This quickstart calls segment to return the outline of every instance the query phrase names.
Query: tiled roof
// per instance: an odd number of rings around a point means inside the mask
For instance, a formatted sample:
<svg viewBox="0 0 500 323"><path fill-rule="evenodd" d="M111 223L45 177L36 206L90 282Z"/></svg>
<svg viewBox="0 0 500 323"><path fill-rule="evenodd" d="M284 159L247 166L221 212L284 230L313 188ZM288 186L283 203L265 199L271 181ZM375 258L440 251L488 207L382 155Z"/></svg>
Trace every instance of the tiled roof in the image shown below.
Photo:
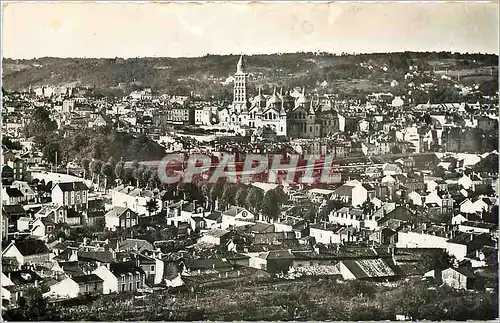
<svg viewBox="0 0 500 323"><path fill-rule="evenodd" d="M76 276L72 277L73 282L74 281L78 284L86 284L90 283L103 282L103 279L98 276L95 274L89 274L87 275Z"/></svg>
<svg viewBox="0 0 500 323"><path fill-rule="evenodd" d="M78 255L79 260L86 261L97 261L103 263L111 263L115 262L113 255L110 251L80 251L79 250Z"/></svg>
<svg viewBox="0 0 500 323"><path fill-rule="evenodd" d="M6 190L6 194L10 197L22 197L24 196L21 191L17 188L6 187L5 190Z"/></svg>
<svg viewBox="0 0 500 323"><path fill-rule="evenodd" d="M219 258L214 258L210 259L203 259L185 260L184 263L187 269L191 270L206 269L216 269L231 268L232 266L231 264Z"/></svg>
<svg viewBox="0 0 500 323"><path fill-rule="evenodd" d="M230 232L229 231L220 229L211 229L203 234L204 236L208 236L220 238Z"/></svg>
<svg viewBox="0 0 500 323"><path fill-rule="evenodd" d="M120 263L114 263L110 265L110 269L112 273L116 274L114 275L119 275L131 273L133 274L138 273L144 274L144 271L133 262L124 262Z"/></svg>
<svg viewBox="0 0 500 323"><path fill-rule="evenodd" d="M342 262L356 278L360 279L367 278L373 278L392 277L397 275L385 260L378 258L380 259L372 259L350 260L343 260Z"/></svg>
<svg viewBox="0 0 500 323"><path fill-rule="evenodd" d="M27 256L44 254L48 254L51 252L50 251L44 242L40 240L25 240L21 241L16 241L15 244L16 247L23 256Z"/></svg>
<svg viewBox="0 0 500 323"><path fill-rule="evenodd" d="M59 186L62 191L79 191L88 190L88 187L82 182L67 182L63 183L59 183L55 185L58 186Z"/></svg>
<svg viewBox="0 0 500 323"><path fill-rule="evenodd" d="M126 209L128 208L115 206L105 214L105 217L119 217L126 211L128 210Z"/></svg>

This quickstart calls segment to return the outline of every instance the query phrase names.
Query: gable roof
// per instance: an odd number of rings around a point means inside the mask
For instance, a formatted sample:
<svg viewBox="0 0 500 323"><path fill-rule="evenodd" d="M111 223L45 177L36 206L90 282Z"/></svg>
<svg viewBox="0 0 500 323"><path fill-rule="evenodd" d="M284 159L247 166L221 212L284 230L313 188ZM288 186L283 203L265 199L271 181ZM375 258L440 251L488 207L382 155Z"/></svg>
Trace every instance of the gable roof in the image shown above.
<svg viewBox="0 0 500 323"><path fill-rule="evenodd" d="M126 274L133 273L131 274L139 273L144 274L144 271L133 262L122 262L120 263L114 263L110 264L110 270L113 274L118 275Z"/></svg>
<svg viewBox="0 0 500 323"><path fill-rule="evenodd" d="M83 270L78 261L67 261L63 262L59 262L58 265L62 268L64 272L72 276L76 276L83 275L85 274Z"/></svg>
<svg viewBox="0 0 500 323"><path fill-rule="evenodd" d="M10 197L22 197L24 196L20 190L18 188L6 187L5 190L6 194Z"/></svg>
<svg viewBox="0 0 500 323"><path fill-rule="evenodd" d="M213 237L220 238L229 233L230 231L214 228L202 234L205 236L209 236Z"/></svg>
<svg viewBox="0 0 500 323"><path fill-rule="evenodd" d="M121 249L128 250L136 250L140 251L145 250L153 251L154 249L153 245L147 241L142 239L134 239L130 238L125 240L119 244L119 248Z"/></svg>
<svg viewBox="0 0 500 323"><path fill-rule="evenodd" d="M343 260L341 261L354 276L359 279L368 278L373 278L392 277L396 276L396 274L389 264L383 259L379 258L375 259L370 259L348 260Z"/></svg>
<svg viewBox="0 0 500 323"><path fill-rule="evenodd" d="M7 216L21 215L25 215L27 213L21 205L3 205L2 207L4 212L8 215Z"/></svg>
<svg viewBox="0 0 500 323"><path fill-rule="evenodd" d="M103 279L98 276L95 274L88 274L86 275L75 276L71 279L76 282L78 285L83 284L103 282Z"/></svg>
<svg viewBox="0 0 500 323"><path fill-rule="evenodd" d="M215 269L232 268L232 265L230 263L219 258L212 258L210 259L201 259L185 260L184 263L187 269L192 270Z"/></svg>
<svg viewBox="0 0 500 323"><path fill-rule="evenodd" d="M467 267L459 267L457 268L448 268L449 270L453 270L467 277L468 278L473 278L475 277L474 273L470 271Z"/></svg>
<svg viewBox="0 0 500 323"><path fill-rule="evenodd" d="M88 187L82 182L60 182L62 183L58 183L53 187L59 186L59 188L63 191L68 191L66 192L75 191L79 191L88 190Z"/></svg>
<svg viewBox="0 0 500 323"><path fill-rule="evenodd" d="M103 263L114 263L115 261L113 255L110 251L106 250L107 251L80 251L78 252L78 256L79 260L88 261L97 261Z"/></svg>
<svg viewBox="0 0 500 323"><path fill-rule="evenodd" d="M216 221L220 219L222 214L221 212L217 211L212 211L211 213L205 216L205 219L212 220L212 221Z"/></svg>
<svg viewBox="0 0 500 323"><path fill-rule="evenodd" d="M104 216L107 217L119 217L125 213L128 209L128 208L116 206L115 205L112 209L107 212ZM131 212L133 212L132 210Z"/></svg>
<svg viewBox="0 0 500 323"><path fill-rule="evenodd" d="M9 276L11 282L15 285L19 285L32 284L36 282L34 281L41 281L42 279L37 273L31 270L18 270L20 271L16 271L8 272L8 278Z"/></svg>
<svg viewBox="0 0 500 323"><path fill-rule="evenodd" d="M235 217L238 214L243 211L247 211L249 213L246 209L241 207L235 206L231 206L229 209L223 212L223 215Z"/></svg>
<svg viewBox="0 0 500 323"><path fill-rule="evenodd" d="M44 254L48 254L51 252L50 251L45 243L41 240L19 240L21 241L16 241L14 244L15 246L23 256L27 256Z"/></svg>
<svg viewBox="0 0 500 323"><path fill-rule="evenodd" d="M259 255L259 257L264 259L271 260L285 260L294 259L294 254L293 254L288 250L272 250Z"/></svg>

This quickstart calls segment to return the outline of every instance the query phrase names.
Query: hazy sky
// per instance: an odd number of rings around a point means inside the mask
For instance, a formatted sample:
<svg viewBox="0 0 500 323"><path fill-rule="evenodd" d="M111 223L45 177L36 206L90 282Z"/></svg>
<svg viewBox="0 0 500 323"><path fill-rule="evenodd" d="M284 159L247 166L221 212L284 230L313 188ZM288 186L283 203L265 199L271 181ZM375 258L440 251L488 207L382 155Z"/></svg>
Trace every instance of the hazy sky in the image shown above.
<svg viewBox="0 0 500 323"><path fill-rule="evenodd" d="M13 58L28 58L46 56L73 57L201 56L206 54L295 52L320 50L333 53L352 52L361 53L399 51L446 51L499 53L498 3L359 3L355 4L335 3L326 4L296 3L255 3L251 4L223 3L54 3L3 3L3 56Z"/></svg>

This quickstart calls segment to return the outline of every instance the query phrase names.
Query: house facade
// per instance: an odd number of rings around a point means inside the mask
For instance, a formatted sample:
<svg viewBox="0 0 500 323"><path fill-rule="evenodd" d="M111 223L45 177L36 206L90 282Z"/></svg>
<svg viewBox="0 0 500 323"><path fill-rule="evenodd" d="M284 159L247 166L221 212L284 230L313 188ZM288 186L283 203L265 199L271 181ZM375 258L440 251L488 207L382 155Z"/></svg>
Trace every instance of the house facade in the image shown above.
<svg viewBox="0 0 500 323"><path fill-rule="evenodd" d="M66 182L64 183L59 183L54 186L51 193L52 201L54 203L57 205L64 206L78 210L82 210L87 209L88 198L88 194L89 188L82 182Z"/></svg>

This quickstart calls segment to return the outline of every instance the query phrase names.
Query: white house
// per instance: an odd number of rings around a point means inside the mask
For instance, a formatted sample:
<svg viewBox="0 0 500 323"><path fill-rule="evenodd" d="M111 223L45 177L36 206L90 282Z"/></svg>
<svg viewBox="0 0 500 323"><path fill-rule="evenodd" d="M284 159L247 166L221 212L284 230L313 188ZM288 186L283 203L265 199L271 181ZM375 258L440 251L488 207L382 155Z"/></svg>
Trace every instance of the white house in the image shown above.
<svg viewBox="0 0 500 323"><path fill-rule="evenodd" d="M432 192L436 190L437 190L438 186L439 186L437 182L433 180L429 180L431 181L424 181L426 185L427 189L427 192Z"/></svg>
<svg viewBox="0 0 500 323"><path fill-rule="evenodd" d="M110 270L106 265L101 265L101 266L94 270L92 273L96 275L102 279L103 281L103 294L108 294L116 292L118 292L118 279Z"/></svg>
<svg viewBox="0 0 500 323"><path fill-rule="evenodd" d="M396 244L396 248L435 248L446 249L448 238L444 235L434 233L436 232L422 231L414 231L402 230L398 232L398 240Z"/></svg>
<svg viewBox="0 0 500 323"><path fill-rule="evenodd" d="M31 236L39 238L41 238L45 237L46 233L46 228L44 224L41 220L40 218L36 218L32 219L27 217L22 217L18 219L17 224L18 231L23 232L29 232Z"/></svg>
<svg viewBox="0 0 500 323"><path fill-rule="evenodd" d="M392 185L396 183L396 179L390 175L386 175L381 179L381 183L384 184L392 184Z"/></svg>
<svg viewBox="0 0 500 323"><path fill-rule="evenodd" d="M451 221L452 225L458 225L464 222L469 220L461 214L458 214L454 216L453 217Z"/></svg>
<svg viewBox="0 0 500 323"><path fill-rule="evenodd" d="M473 202L473 206L477 211L475 212L479 212L488 211L489 209L489 205L483 200L485 199L480 198Z"/></svg>
<svg viewBox="0 0 500 323"><path fill-rule="evenodd" d="M351 180L346 183L335 190L331 197L332 200L336 200L339 199L346 203L350 203L354 207L362 205L362 203L366 201L368 196L368 191L359 181L355 180Z"/></svg>
<svg viewBox="0 0 500 323"><path fill-rule="evenodd" d="M338 210L335 210L330 213L328 218L330 222L334 224L338 224L346 226L352 226L359 229L364 218L363 210L359 209L353 209L344 207Z"/></svg>
<svg viewBox="0 0 500 323"><path fill-rule="evenodd" d="M321 223L314 224L310 226L310 233L309 235L315 239L317 243L332 244L341 243L342 241L341 235L337 233L342 227L338 225L325 222Z"/></svg>
<svg viewBox="0 0 500 323"><path fill-rule="evenodd" d="M422 206L423 205L422 200L422 196L418 193L414 191L413 191L408 194L408 201L409 201L414 205L418 206Z"/></svg>
<svg viewBox="0 0 500 323"><path fill-rule="evenodd" d="M229 231L220 229L212 229L208 231L203 233L203 235L199 240L199 242L201 242L209 244L218 246L222 244L224 242L223 238L228 236Z"/></svg>
<svg viewBox="0 0 500 323"><path fill-rule="evenodd" d="M440 206L442 206L442 200L439 196L436 189L435 191L431 191L425 198L425 200L424 204L436 204Z"/></svg>
<svg viewBox="0 0 500 323"><path fill-rule="evenodd" d="M87 204L88 192L89 190L86 184L82 182L62 182L56 184L52 189L51 195L52 197L52 203L57 205L66 206L79 209L87 209Z"/></svg>
<svg viewBox="0 0 500 323"><path fill-rule="evenodd" d="M465 189L468 190L474 190L474 184L471 178L468 176L464 174L458 181L458 185L459 185Z"/></svg>
<svg viewBox="0 0 500 323"><path fill-rule="evenodd" d="M255 222L255 215L250 212L246 209L241 207L236 206L232 206L227 210L222 213L222 218L221 229L225 230L229 228L234 227L250 224Z"/></svg>
<svg viewBox="0 0 500 323"><path fill-rule="evenodd" d="M138 223L138 217L137 213L133 211L128 208L120 207L115 206L105 214L105 228L113 231L119 228L130 228L136 226Z"/></svg>
<svg viewBox="0 0 500 323"><path fill-rule="evenodd" d="M27 182L21 181L14 181L11 185L12 188L17 188L24 196L26 201L33 201L35 200L37 196L35 192L30 186Z"/></svg>
<svg viewBox="0 0 500 323"><path fill-rule="evenodd" d="M402 169L398 166L399 165L386 163L383 167L382 170L382 174L383 176L388 175L395 175L402 174Z"/></svg>
<svg viewBox="0 0 500 323"><path fill-rule="evenodd" d="M152 191L148 190L139 189L132 186L125 186L121 185L112 190L111 189L112 201L112 205L115 206L127 208L140 215L144 214L148 214L146 206L149 201L156 198L155 194ZM161 211L162 206L160 202L158 211Z"/></svg>
<svg viewBox="0 0 500 323"><path fill-rule="evenodd" d="M68 299L77 297L79 293L79 285L72 278L66 278L54 284L49 287L49 291L43 294L44 297L60 299L62 298L66 298Z"/></svg>
<svg viewBox="0 0 500 323"><path fill-rule="evenodd" d="M40 240L24 240L20 241L13 241L3 250L2 254L2 258L16 258L19 265L23 265L28 263L35 264L44 264L49 263L52 259L53 255L44 242Z"/></svg>

